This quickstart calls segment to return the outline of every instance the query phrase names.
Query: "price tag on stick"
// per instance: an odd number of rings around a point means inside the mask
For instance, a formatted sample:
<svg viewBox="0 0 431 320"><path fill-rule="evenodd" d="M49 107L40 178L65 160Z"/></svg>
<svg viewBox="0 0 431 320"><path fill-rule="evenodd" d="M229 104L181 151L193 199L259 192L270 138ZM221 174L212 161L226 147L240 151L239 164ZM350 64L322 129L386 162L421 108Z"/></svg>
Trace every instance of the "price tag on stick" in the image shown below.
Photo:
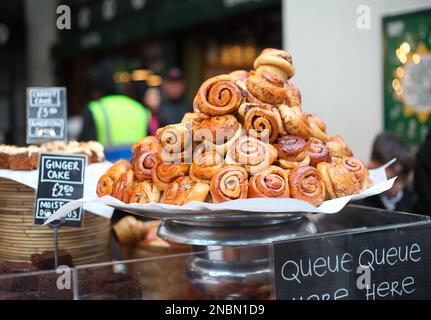
<svg viewBox="0 0 431 320"><path fill-rule="evenodd" d="M46 153L42 153L40 157L38 185L34 220L36 225L42 225L45 221L50 216L58 209L72 200L76 200L83 197L84 187L85 170L87 159L85 156L68 155L58 155ZM70 212L65 218L65 222L61 226L72 227L81 227L83 215L82 207Z"/></svg>
<svg viewBox="0 0 431 320"><path fill-rule="evenodd" d="M66 89L53 87L54 88L27 88L27 144L43 143L49 141L67 141L67 114Z"/></svg>
<svg viewBox="0 0 431 320"><path fill-rule="evenodd" d="M64 218L60 220L57 220L49 224L49 227L53 229L54 233L54 255L55 269L58 269L59 265L58 261L59 241L59 229L65 222Z"/></svg>

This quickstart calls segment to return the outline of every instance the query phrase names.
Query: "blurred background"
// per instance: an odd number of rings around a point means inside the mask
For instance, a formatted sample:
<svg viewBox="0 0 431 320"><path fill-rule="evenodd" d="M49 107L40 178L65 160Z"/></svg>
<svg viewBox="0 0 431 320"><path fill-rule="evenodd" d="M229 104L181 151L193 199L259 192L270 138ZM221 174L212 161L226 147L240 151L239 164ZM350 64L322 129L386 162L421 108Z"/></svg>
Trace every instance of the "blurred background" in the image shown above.
<svg viewBox="0 0 431 320"><path fill-rule="evenodd" d="M240 69L251 69L254 60L262 49L268 47L283 48L292 53L297 72L293 80L302 90L304 111L317 114L327 122L331 134L340 134L348 141L358 158L369 159L374 137L384 129L404 138L414 147L419 145L426 135L430 126L431 94L431 4L429 0L378 0L366 1L344 0L84 0L17 0L0 2L0 143L25 144L26 103L25 98L26 86L67 86L70 137L77 138L81 129L84 110L96 94L95 79L112 79L117 91L150 106L159 102L167 92L161 89L164 81L185 81L184 98L190 105L202 81L212 76ZM57 10L60 5L68 5L71 15L71 29L59 29L56 22L60 15ZM149 88L156 88L160 94L159 98L144 97Z"/></svg>

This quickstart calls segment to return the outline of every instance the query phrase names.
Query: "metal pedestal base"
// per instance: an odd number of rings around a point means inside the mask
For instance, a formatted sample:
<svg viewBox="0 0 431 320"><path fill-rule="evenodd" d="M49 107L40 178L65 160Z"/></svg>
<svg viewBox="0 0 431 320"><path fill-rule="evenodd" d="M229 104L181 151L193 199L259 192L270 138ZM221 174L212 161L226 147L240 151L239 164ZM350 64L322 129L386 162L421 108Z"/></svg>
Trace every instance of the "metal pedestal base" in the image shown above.
<svg viewBox="0 0 431 320"><path fill-rule="evenodd" d="M273 220L265 222L232 225L226 224L205 224L187 223L168 220L163 222L159 228L158 235L162 238L169 241L182 244L192 245L194 252L206 252L194 255L189 258L186 265L186 272L199 298L208 299L270 299L272 294L271 257L271 244L276 241L282 241L316 233L315 225L306 217L286 220Z"/></svg>

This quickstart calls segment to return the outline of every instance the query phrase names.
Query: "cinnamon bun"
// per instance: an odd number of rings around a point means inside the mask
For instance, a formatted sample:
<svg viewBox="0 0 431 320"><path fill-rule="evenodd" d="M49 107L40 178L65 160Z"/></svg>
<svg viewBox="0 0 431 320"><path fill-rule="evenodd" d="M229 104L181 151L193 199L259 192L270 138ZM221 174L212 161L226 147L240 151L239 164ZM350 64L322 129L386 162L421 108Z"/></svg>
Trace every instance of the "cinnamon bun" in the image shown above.
<svg viewBox="0 0 431 320"><path fill-rule="evenodd" d="M235 114L241 105L245 100L248 94L243 90L234 77L227 75L222 75L210 79L204 82L200 88L194 102L194 108L196 113L205 115L208 117L223 116L221 115Z"/></svg>
<svg viewBox="0 0 431 320"><path fill-rule="evenodd" d="M220 203L229 201L234 200L242 199L246 199L248 194L248 174L246 170L242 167L237 165L229 165L224 167L215 174L211 181L210 190L212 197L214 203Z"/></svg>
<svg viewBox="0 0 431 320"><path fill-rule="evenodd" d="M112 196L113 194L115 185L122 175L131 169L130 163L124 160L118 160L114 165L110 167L107 171L99 180L97 186L96 192L99 197L102 197L108 195Z"/></svg>
<svg viewBox="0 0 431 320"><path fill-rule="evenodd" d="M253 175L265 170L275 162L277 158L277 151L275 147L269 144L263 142L252 136L240 136L233 144L229 150L226 157L226 164L232 164L243 165L250 174Z"/></svg>
<svg viewBox="0 0 431 320"><path fill-rule="evenodd" d="M204 202L208 195L210 188L208 184L194 181L189 177L179 177L173 182L169 184L162 197L161 203L181 206L193 201Z"/></svg>
<svg viewBox="0 0 431 320"><path fill-rule="evenodd" d="M360 185L358 181L352 173L342 164L319 163L317 166L318 171L320 172L324 180L325 185L328 199L333 199L352 195L360 192Z"/></svg>
<svg viewBox="0 0 431 320"><path fill-rule="evenodd" d="M277 140L277 144L274 145L278 152L278 162L282 168L290 170L302 166L308 166L311 161L306 149L306 144L305 140L300 137L292 136L285 136Z"/></svg>
<svg viewBox="0 0 431 320"><path fill-rule="evenodd" d="M242 105L239 110L239 115L242 119L244 124L244 128L247 132L247 133L256 137L261 140L268 141L271 143L275 142L275 141L280 134L283 135L286 133L281 116L277 108L266 104L251 104L247 103Z"/></svg>
<svg viewBox="0 0 431 320"><path fill-rule="evenodd" d="M293 107L291 108L286 105L280 105L278 106L284 125L285 125L285 129L288 134L297 136L301 137L307 141L311 136L311 128L310 128L305 115L299 107Z"/></svg>
<svg viewBox="0 0 431 320"><path fill-rule="evenodd" d="M288 178L288 172L280 167L274 166L269 167L269 168L254 176L250 178L249 185L248 198L290 198L290 190Z"/></svg>
<svg viewBox="0 0 431 320"><path fill-rule="evenodd" d="M349 146L347 145L341 136L334 136L330 138L326 144L329 150L332 157L334 158L338 158L342 159L350 157L353 157L353 153Z"/></svg>
<svg viewBox="0 0 431 320"><path fill-rule="evenodd" d="M131 196L130 202L133 203L147 204L148 203L158 203L160 200L160 190L152 183L148 181L143 181L145 182L138 183L134 188L133 192Z"/></svg>
<svg viewBox="0 0 431 320"><path fill-rule="evenodd" d="M180 163L176 164L172 163L165 163L159 158L158 158L153 168L152 173L152 180L158 189L162 191L166 190L169 184L178 178L183 177L188 175L190 168L190 164Z"/></svg>
<svg viewBox="0 0 431 320"><path fill-rule="evenodd" d="M308 155L310 158L310 165L314 167L316 167L318 163L323 162L331 163L331 157L329 151L329 150L325 144L320 140L316 138L310 138L306 145L306 151Z"/></svg>
<svg viewBox="0 0 431 320"><path fill-rule="evenodd" d="M181 163L185 162L190 163L192 156L192 149L193 135L191 125L182 123L184 124L170 125L162 128L157 131L158 146L159 146L158 150L160 158L167 163Z"/></svg>
<svg viewBox="0 0 431 320"><path fill-rule="evenodd" d="M317 207L321 205L324 202L326 193L325 192L325 186L322 175L316 168L308 166L303 167L299 167L292 170L289 175L289 180L290 186L291 196L296 199L305 201Z"/></svg>

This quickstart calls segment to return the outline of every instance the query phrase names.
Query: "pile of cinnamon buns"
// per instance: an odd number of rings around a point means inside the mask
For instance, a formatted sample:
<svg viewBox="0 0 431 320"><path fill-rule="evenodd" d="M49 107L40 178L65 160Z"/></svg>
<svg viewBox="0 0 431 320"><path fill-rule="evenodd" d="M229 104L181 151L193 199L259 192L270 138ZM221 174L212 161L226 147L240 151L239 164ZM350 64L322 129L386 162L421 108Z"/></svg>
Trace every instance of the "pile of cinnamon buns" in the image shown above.
<svg viewBox="0 0 431 320"><path fill-rule="evenodd" d="M158 130L157 137L148 137L133 145L133 156L130 162L122 160L114 164L99 181L97 192L99 196L110 195L126 203L141 203L160 202L165 204L182 205L192 201L219 203L233 200L251 198L293 198L306 201L318 207L323 201L359 193L372 185L367 169L361 161L354 158L351 150L341 137L328 135L325 123L315 115L305 113L302 109L300 90L289 80L296 74L290 53L274 49L265 49L256 60L252 71L236 71L228 75L217 76L204 82L198 91L194 104L194 112L185 115L182 123L168 126Z"/></svg>

